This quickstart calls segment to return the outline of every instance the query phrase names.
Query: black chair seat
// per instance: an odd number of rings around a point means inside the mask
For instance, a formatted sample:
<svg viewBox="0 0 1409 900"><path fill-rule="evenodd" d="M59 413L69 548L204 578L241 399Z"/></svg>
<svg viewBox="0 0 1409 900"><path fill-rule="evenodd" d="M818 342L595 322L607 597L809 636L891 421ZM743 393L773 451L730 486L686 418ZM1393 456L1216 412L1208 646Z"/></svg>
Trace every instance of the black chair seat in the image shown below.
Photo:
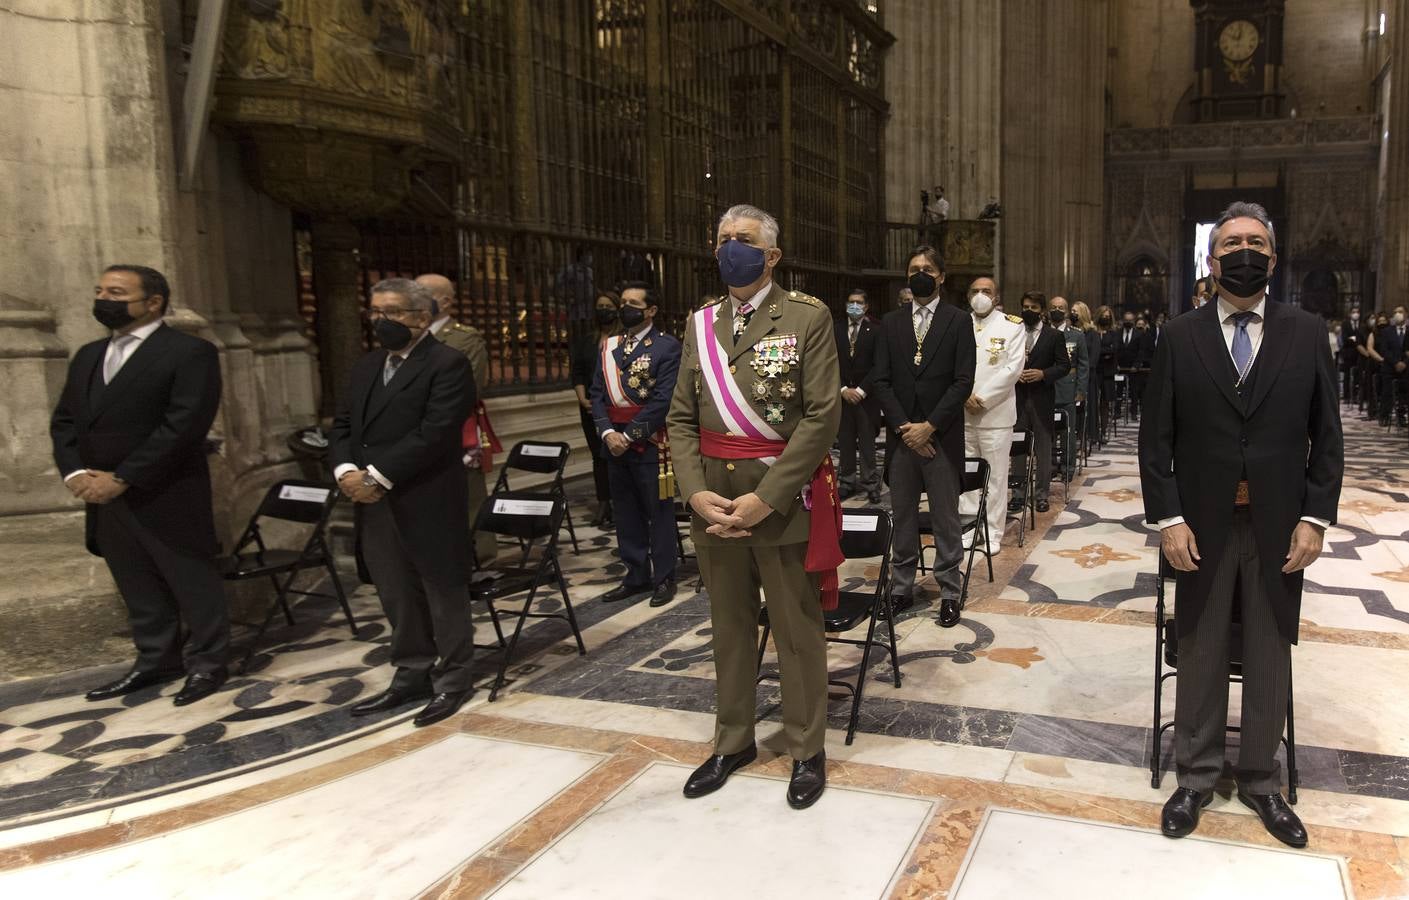
<svg viewBox="0 0 1409 900"><path fill-rule="evenodd" d="M869 592L839 592L839 601L836 609L824 612L824 630L830 633L840 633L850 631L869 618L874 595ZM760 626L766 627L770 625L766 604L761 607L758 621Z"/></svg>
<svg viewBox="0 0 1409 900"><path fill-rule="evenodd" d="M528 590L535 584L536 570L531 568L503 567L490 570L482 570L470 585L471 599L495 599Z"/></svg>
<svg viewBox="0 0 1409 900"><path fill-rule="evenodd" d="M979 516L975 514L964 514L960 513L959 519L961 528L961 533L970 531L976 528L981 521Z"/></svg>
<svg viewBox="0 0 1409 900"><path fill-rule="evenodd" d="M270 549L251 553L246 553L222 558L219 563L220 572L223 578L245 578L280 573L309 564L320 565L322 561L317 559L309 560L298 550Z"/></svg>

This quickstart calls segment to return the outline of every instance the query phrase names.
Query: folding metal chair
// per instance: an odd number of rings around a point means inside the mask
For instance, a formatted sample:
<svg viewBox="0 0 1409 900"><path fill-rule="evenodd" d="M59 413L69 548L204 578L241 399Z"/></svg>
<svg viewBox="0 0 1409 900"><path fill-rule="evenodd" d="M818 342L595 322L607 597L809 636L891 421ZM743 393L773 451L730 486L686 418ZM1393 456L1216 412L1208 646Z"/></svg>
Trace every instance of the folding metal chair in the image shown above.
<svg viewBox="0 0 1409 900"><path fill-rule="evenodd" d="M565 442L520 441L512 447L508 457L501 467L492 494L496 495L510 490L509 477L510 470L538 474L553 474L553 480L548 491L564 500L564 519L575 556L580 552L570 511L567 501L564 480L564 473L571 451L570 446ZM521 544L526 557L529 546Z"/></svg>
<svg viewBox="0 0 1409 900"><path fill-rule="evenodd" d="M1023 461L1020 467L1010 467L1008 488L1024 487L1024 507L1016 512L1020 526L1018 543L1021 548L1025 542L1025 534L1030 518L1032 529L1036 527L1035 473L1035 435L1029 430L1015 430L1012 435L1010 446L1010 459L1016 460L1020 457ZM1009 512L1007 517L1011 519L1015 513Z"/></svg>
<svg viewBox="0 0 1409 900"><path fill-rule="evenodd" d="M1065 409L1055 409L1053 415L1053 471L1057 473L1063 487L1063 504L1069 500L1069 488L1072 475L1071 468L1067 461L1067 449L1073 446L1074 440L1073 422ZM1074 464L1075 455L1073 451L1072 455Z"/></svg>
<svg viewBox="0 0 1409 900"><path fill-rule="evenodd" d="M250 643L240 666L241 673L246 670L261 639L271 622L276 610L281 609L289 626L295 623L287 598L288 594L334 597L338 600L354 638L357 634L355 621L338 576L326 535L328 521L341 495L335 485L312 481L290 479L277 482L268 489L230 556L222 558L219 563L222 578L227 581L240 581L268 577L275 590L275 596ZM260 525L266 519L313 527L301 547L294 549L268 548ZM335 594L291 589L299 573L309 569L324 569L330 577Z"/></svg>
<svg viewBox="0 0 1409 900"><path fill-rule="evenodd" d="M1175 580L1176 573L1161 551L1156 586L1155 629L1156 633L1152 742L1150 757L1151 787L1158 788L1161 780L1161 755L1163 734L1175 726L1174 720L1163 722L1161 706L1164 681L1177 676L1178 652L1178 635L1174 617L1166 615L1166 583ZM1288 799L1291 804L1296 804L1299 778L1296 762L1296 749L1294 733L1294 697L1291 675L1289 671L1285 734L1281 740L1286 750ZM1229 682L1241 684L1243 680L1241 656L1241 622L1235 612L1229 641L1230 655ZM1228 725L1227 732L1240 733L1240 726Z"/></svg>
<svg viewBox="0 0 1409 900"><path fill-rule="evenodd" d="M541 555L536 563L516 566L498 565L479 570L479 576L470 585L471 600L491 601L526 592L523 608L517 614L517 623L503 655L489 699L496 700L526 621L531 618L555 618L568 622L577 644L579 655L585 655L586 651L557 556L557 542L565 507L564 497L551 493L501 491L491 495L481 507L476 520L475 530L515 539L527 545L543 539ZM565 607L563 612L533 612L532 607L539 594L539 588L557 584ZM491 606L491 615L497 620L498 613Z"/></svg>
<svg viewBox="0 0 1409 900"><path fill-rule="evenodd" d="M846 560L879 558L880 564L875 591L841 591L837 609L824 612L824 625L828 642L862 647L862 656L854 685L844 680L829 679L827 684L846 689L853 698L845 744L851 744L856 730L872 646L888 649L892 663L894 687L901 687L901 675L896 644L890 594L890 571L892 520L890 511L879 507L845 508L840 544ZM766 605L760 611L759 622L763 629L759 646L758 665L761 670L771 628ZM864 620L868 623L865 639L858 639L836 636L857 628ZM876 638L877 623L882 620L886 623L887 641ZM760 671L758 681L778 679L777 673Z"/></svg>

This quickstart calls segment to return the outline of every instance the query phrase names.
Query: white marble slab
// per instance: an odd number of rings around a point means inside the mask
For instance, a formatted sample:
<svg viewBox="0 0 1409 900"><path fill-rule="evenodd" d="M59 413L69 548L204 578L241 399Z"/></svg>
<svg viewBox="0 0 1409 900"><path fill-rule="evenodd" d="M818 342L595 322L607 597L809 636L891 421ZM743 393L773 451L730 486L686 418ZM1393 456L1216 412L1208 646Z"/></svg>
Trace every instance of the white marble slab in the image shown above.
<svg viewBox="0 0 1409 900"><path fill-rule="evenodd" d="M601 762L602 755L455 734L445 740L330 783L267 804L150 839L47 864L0 874L0 897L83 896L189 898L403 898L417 896Z"/></svg>
<svg viewBox="0 0 1409 900"><path fill-rule="evenodd" d="M1260 847L1189 837L1175 841L1152 831L1011 810L991 809L984 818L950 894L953 900L1009 900L1016 897L1042 897L1046 900L1093 900L1137 897L1141 900L1187 900L1192 897L1274 897L1278 900L1324 900L1351 897L1348 874L1341 858L1300 851Z"/></svg>
<svg viewBox="0 0 1409 900"><path fill-rule="evenodd" d="M680 792L689 768L657 762L531 861L492 896L496 900L560 898L579 900L630 898L634 900L742 897L819 898L885 898L933 811L932 801L831 786L816 806L800 813L785 805L785 781L737 773L723 789L703 799L685 800Z"/></svg>

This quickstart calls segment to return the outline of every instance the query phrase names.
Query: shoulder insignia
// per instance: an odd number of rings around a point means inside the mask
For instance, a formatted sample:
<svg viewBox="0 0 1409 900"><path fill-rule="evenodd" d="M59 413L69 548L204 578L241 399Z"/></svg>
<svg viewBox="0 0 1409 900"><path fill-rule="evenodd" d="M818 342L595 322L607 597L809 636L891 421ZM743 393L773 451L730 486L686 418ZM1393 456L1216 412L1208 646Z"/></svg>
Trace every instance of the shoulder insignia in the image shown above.
<svg viewBox="0 0 1409 900"><path fill-rule="evenodd" d="M701 305L701 309L719 304L723 302L727 295L720 295L722 296L715 297L708 300Z"/></svg>
<svg viewBox="0 0 1409 900"><path fill-rule="evenodd" d="M797 302L806 304L815 307L822 307L822 302L816 298L804 293L797 291L790 291L788 295L789 299Z"/></svg>
<svg viewBox="0 0 1409 900"><path fill-rule="evenodd" d="M1021 324L1023 321L1020 316L1010 314L1006 314L1005 318L1009 321L1016 324Z"/></svg>

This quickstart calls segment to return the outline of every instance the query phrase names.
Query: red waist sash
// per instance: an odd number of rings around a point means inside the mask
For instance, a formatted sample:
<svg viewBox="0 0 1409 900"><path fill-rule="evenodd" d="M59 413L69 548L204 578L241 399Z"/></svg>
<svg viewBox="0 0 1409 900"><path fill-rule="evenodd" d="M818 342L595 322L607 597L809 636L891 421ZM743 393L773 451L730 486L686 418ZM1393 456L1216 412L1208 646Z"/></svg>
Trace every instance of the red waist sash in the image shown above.
<svg viewBox="0 0 1409 900"><path fill-rule="evenodd" d="M487 474L493 467L493 453L502 452L502 446L494 432L485 404L480 400L474 414L465 421L462 430L462 448L466 450L481 449L481 435L484 435L484 446L480 456L480 469Z"/></svg>
<svg viewBox="0 0 1409 900"><path fill-rule="evenodd" d="M806 572L821 573L821 604L823 611L836 609L839 602L839 582L837 568L844 559L840 546L842 513L831 456L827 454L814 472L810 483L804 491L804 500L809 512L809 531L805 565ZM719 459L757 459L782 455L787 445L787 440L771 440L723 434L700 428L700 451L703 456Z"/></svg>
<svg viewBox="0 0 1409 900"><path fill-rule="evenodd" d="M626 406L608 406L607 409L609 419L613 424L620 425L628 424L639 414L643 407L636 405L630 405Z"/></svg>

